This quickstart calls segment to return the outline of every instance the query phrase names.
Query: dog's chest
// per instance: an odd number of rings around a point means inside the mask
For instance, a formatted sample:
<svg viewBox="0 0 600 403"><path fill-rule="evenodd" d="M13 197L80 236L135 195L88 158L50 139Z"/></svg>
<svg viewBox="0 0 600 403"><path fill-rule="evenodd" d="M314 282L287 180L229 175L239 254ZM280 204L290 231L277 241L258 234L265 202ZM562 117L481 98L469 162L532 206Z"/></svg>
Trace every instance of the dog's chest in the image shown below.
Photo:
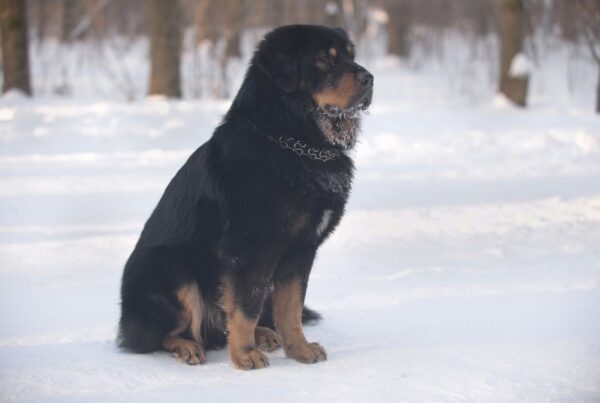
<svg viewBox="0 0 600 403"><path fill-rule="evenodd" d="M333 210L329 209L325 209L323 212L316 228L316 233L317 237L321 237L324 232L328 229L331 222L332 214L333 214Z"/></svg>
<svg viewBox="0 0 600 403"><path fill-rule="evenodd" d="M336 212L331 208L322 208L311 211L299 212L295 214L293 219L289 221L290 234L294 240L300 241L301 239L310 240L310 239L319 240L328 232L336 220Z"/></svg>
<svg viewBox="0 0 600 403"><path fill-rule="evenodd" d="M342 170L306 169L301 176L288 187L285 204L288 208L288 225L293 240L302 242L302 240L320 242L333 228L339 220L340 215L347 200L352 180L351 171Z"/></svg>
<svg viewBox="0 0 600 403"><path fill-rule="evenodd" d="M330 231L332 226L339 220L339 215L346 201L349 190L349 181L339 176L329 175L314 175L312 184L301 192L296 193L288 199L291 209L290 213L292 234L293 238L299 237L306 239L320 240Z"/></svg>
<svg viewBox="0 0 600 403"><path fill-rule="evenodd" d="M312 174L314 186L316 191L326 194L332 194L345 200L347 197L350 190L352 179L351 175L346 172L321 172L317 171Z"/></svg>

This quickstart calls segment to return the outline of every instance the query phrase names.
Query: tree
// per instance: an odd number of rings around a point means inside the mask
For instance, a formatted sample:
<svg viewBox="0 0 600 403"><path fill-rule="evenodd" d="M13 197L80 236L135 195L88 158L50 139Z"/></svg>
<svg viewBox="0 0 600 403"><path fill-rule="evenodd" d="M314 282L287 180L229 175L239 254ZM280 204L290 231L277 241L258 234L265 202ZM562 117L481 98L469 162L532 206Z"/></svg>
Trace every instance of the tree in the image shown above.
<svg viewBox="0 0 600 403"><path fill-rule="evenodd" d="M525 17L524 0L498 0L499 34L500 32L500 83L499 88L500 92L517 105L522 106L526 105L528 81L528 74L515 71L515 64L522 55Z"/></svg>
<svg viewBox="0 0 600 403"><path fill-rule="evenodd" d="M241 57L241 48L240 44L241 40L241 34L243 30L244 10L244 2L241 0L226 0L224 4L226 8L227 18L225 30L225 38L226 42L225 55L227 59L234 57Z"/></svg>
<svg viewBox="0 0 600 403"><path fill-rule="evenodd" d="M0 27L4 81L3 84L3 93L13 89L19 89L28 95L32 94L30 83L28 47L28 35L26 13L26 2L23 0L0 0Z"/></svg>
<svg viewBox="0 0 600 403"><path fill-rule="evenodd" d="M386 8L388 15L387 31L388 35L388 53L394 55L402 57L408 57L410 53L409 37L411 21L411 8L408 0L393 0L395 1L390 1Z"/></svg>
<svg viewBox="0 0 600 403"><path fill-rule="evenodd" d="M344 8L342 0L330 0L323 3L325 18L325 25L332 27L338 27L345 28Z"/></svg>
<svg viewBox="0 0 600 403"><path fill-rule="evenodd" d="M151 71L149 89L149 95L164 95L168 97L181 98L181 90L180 61L182 50L182 14L178 0L147 0L148 24L150 40Z"/></svg>
<svg viewBox="0 0 600 403"><path fill-rule="evenodd" d="M61 36L61 41L66 43L71 42L73 33L77 25L81 12L79 8L81 4L75 0L61 0L62 11L61 15L62 19Z"/></svg>
<svg viewBox="0 0 600 403"><path fill-rule="evenodd" d="M577 28L576 3L572 0L555 0L552 4L554 13L554 17L557 21L560 32L563 39L573 42L577 40L578 29Z"/></svg>
<svg viewBox="0 0 600 403"><path fill-rule="evenodd" d="M592 57L598 66L598 80L596 90L596 112L600 114L600 4L594 0L578 0L577 4L579 13L583 22L582 27L583 35L588 45Z"/></svg>

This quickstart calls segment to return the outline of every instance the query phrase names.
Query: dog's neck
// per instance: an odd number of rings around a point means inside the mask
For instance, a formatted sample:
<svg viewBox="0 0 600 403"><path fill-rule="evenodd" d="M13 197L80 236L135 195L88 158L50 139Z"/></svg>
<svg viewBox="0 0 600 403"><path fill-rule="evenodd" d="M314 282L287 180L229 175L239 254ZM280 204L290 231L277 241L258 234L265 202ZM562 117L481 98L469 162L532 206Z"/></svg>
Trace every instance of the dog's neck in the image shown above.
<svg viewBox="0 0 600 403"><path fill-rule="evenodd" d="M355 146L360 129L360 125L362 113L362 109L358 108L352 110L332 109L325 111L321 109L317 109L315 119L318 126L327 141L331 144L342 148L348 150Z"/></svg>
<svg viewBox="0 0 600 403"><path fill-rule="evenodd" d="M322 132L327 141L333 145L338 146L346 150L352 149L355 146L360 129L360 117L333 117L319 111L316 118L317 125Z"/></svg>
<svg viewBox="0 0 600 403"><path fill-rule="evenodd" d="M300 140L290 137L280 136L276 138L270 135L266 135L267 139L279 145L282 149L291 151L300 156L319 161L327 162L328 161L337 159L341 153L338 150L332 149L311 147L310 145Z"/></svg>

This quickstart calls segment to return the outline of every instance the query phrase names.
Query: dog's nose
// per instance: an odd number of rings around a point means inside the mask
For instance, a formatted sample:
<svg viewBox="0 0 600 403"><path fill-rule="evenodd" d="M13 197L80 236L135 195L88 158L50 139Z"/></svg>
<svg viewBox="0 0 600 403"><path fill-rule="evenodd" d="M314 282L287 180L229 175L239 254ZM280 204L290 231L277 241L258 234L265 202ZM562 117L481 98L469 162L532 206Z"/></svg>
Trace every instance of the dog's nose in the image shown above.
<svg viewBox="0 0 600 403"><path fill-rule="evenodd" d="M367 88L372 86L373 84L374 79L373 75L366 70L362 69L363 70L360 70L357 76L358 81L363 87Z"/></svg>

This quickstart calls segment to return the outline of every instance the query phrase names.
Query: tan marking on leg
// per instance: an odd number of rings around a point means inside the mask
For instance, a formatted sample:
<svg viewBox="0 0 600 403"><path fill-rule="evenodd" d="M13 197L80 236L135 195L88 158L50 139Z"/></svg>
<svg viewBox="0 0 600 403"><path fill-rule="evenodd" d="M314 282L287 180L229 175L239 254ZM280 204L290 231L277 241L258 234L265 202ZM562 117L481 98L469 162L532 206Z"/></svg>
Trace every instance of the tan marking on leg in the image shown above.
<svg viewBox="0 0 600 403"><path fill-rule="evenodd" d="M337 56L337 49L335 47L331 47L328 51L329 55L334 58Z"/></svg>
<svg viewBox="0 0 600 403"><path fill-rule="evenodd" d="M332 106L337 106L343 109L349 108L352 99L356 97L358 90L353 74L346 73L339 81L335 87L331 88L327 88L324 90L319 92L313 93L313 98L320 108L324 108L329 105Z"/></svg>
<svg viewBox="0 0 600 403"><path fill-rule="evenodd" d="M201 342L201 337L200 333L203 316L202 314L204 310L203 301L201 294L196 283L194 282L185 285L177 291L177 297L179 301L184 309L184 313L190 318L189 325L191 336L197 342ZM185 328L183 330L175 334L181 333Z"/></svg>
<svg viewBox="0 0 600 403"><path fill-rule="evenodd" d="M167 336L162 343L162 347L166 350L171 352L177 358L191 365L196 365L205 361L205 351L200 343L177 336Z"/></svg>
<svg viewBox="0 0 600 403"><path fill-rule="evenodd" d="M224 296L223 303L227 318L227 324L229 351L234 366L239 369L249 369L262 368L268 366L269 362L266 356L259 350L255 347L255 334L258 318L254 319L247 318L235 302L233 287L225 281L224 288Z"/></svg>
<svg viewBox="0 0 600 403"><path fill-rule="evenodd" d="M205 355L200 334L200 329L202 320L203 304L201 295L196 283L189 283L178 289L176 295L183 309L180 313L177 319L178 321L177 325L162 342L162 346L165 350L169 351L179 359L191 365L195 365L204 362ZM187 340L179 335L189 328L193 340Z"/></svg>
<svg viewBox="0 0 600 403"><path fill-rule="evenodd" d="M276 327L283 340L283 346L287 356L303 363L312 363L327 360L326 351L317 343L308 343L303 332L301 319L303 306L302 287L300 280L293 280L285 283L276 283L273 295L273 310Z"/></svg>
<svg viewBox="0 0 600 403"><path fill-rule="evenodd" d="M282 344L282 340L280 336L275 332L269 328L265 327L257 326L255 332L255 342L258 348L265 351L271 352L281 348Z"/></svg>

